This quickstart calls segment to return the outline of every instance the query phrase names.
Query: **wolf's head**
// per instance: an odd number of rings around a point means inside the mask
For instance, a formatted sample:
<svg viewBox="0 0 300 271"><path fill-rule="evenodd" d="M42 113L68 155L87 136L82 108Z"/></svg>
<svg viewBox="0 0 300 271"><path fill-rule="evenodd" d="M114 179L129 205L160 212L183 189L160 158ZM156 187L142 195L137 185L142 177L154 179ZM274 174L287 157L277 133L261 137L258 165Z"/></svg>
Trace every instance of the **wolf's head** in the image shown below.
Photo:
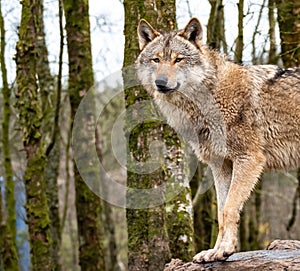
<svg viewBox="0 0 300 271"><path fill-rule="evenodd" d="M139 44L141 52L136 63L137 64L138 76L141 82L152 95L170 94L178 90L183 90L187 84L201 83L207 77L205 74L209 69L207 61L203 54L202 37L203 33L201 24L197 18L192 18L182 30L176 32L162 33L156 30L146 21L142 19L138 26L138 32Z"/></svg>

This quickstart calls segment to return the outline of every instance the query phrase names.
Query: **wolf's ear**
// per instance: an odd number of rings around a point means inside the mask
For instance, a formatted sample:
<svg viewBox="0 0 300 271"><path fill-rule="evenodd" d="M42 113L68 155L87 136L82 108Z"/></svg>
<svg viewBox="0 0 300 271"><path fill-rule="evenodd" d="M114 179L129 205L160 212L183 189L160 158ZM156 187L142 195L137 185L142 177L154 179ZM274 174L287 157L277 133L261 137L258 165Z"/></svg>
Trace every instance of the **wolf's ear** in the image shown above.
<svg viewBox="0 0 300 271"><path fill-rule="evenodd" d="M139 46L141 51L149 42L150 42L156 37L160 35L160 33L153 28L146 20L142 19L141 19L139 23L137 31L138 32Z"/></svg>
<svg viewBox="0 0 300 271"><path fill-rule="evenodd" d="M200 22L197 18L192 18L184 28L184 29L178 32L178 36L179 35L183 37L193 43L197 46L201 45L202 43L203 31L202 26Z"/></svg>

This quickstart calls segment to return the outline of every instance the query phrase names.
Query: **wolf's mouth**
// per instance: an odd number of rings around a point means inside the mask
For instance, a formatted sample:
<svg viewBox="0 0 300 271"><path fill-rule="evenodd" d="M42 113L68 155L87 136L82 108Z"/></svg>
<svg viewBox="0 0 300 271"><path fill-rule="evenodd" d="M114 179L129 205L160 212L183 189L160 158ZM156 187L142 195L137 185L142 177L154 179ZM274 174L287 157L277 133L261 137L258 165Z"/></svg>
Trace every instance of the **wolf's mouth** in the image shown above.
<svg viewBox="0 0 300 271"><path fill-rule="evenodd" d="M176 87L174 88L170 88L166 86L157 86L157 91L164 94L170 93L175 91L179 89L180 85L180 83L177 83Z"/></svg>

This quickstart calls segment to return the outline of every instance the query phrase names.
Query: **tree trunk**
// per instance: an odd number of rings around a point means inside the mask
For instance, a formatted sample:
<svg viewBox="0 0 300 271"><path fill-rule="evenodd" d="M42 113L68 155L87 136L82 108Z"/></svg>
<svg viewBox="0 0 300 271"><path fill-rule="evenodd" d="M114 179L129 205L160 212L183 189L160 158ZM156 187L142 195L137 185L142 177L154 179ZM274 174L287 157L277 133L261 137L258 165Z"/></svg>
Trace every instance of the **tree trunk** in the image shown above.
<svg viewBox="0 0 300 271"><path fill-rule="evenodd" d="M127 209L128 247L128 269L132 271L142 270L155 271L163 270L165 264L169 259L169 250L166 226L166 220L165 205L146 209ZM145 174L141 175L132 171L131 166L134 168L134 161L131 161L130 157L134 157L139 161L146 161L149 155L149 151L148 147L152 140L162 140L162 135L156 122L153 122L145 128L142 124L134 131L124 131L131 133L128 149L130 153L127 159L127 184L128 188L141 189L148 189L163 182L163 176L161 171L151 174ZM123 68L133 64L139 53L136 31L139 19L145 18L154 22L158 20L157 10L155 10L156 3L150 3L150 1L146 1L142 3L130 0L124 0L125 14L125 47ZM139 86L134 89L125 89L126 105L128 108L140 100L144 100L148 98L146 91ZM127 197L131 197L129 189ZM138 96L133 94L138 92Z"/></svg>
<svg viewBox="0 0 300 271"><path fill-rule="evenodd" d="M190 166L187 160L186 160L184 151L180 145L180 140L177 135L169 126L165 125L163 128L163 139L165 140L166 152L165 157L164 176L165 182L172 180L183 189L172 199L166 203L167 219L167 227L169 239L169 246L172 257L180 258L185 261L190 261L195 254L194 241L193 208L191 189L189 183L191 177L194 172L190 172ZM185 163L179 162L181 161L186 161Z"/></svg>
<svg viewBox="0 0 300 271"><path fill-rule="evenodd" d="M38 57L36 65L37 76L39 83L40 92L42 107L43 115L49 114L51 115L53 111L53 100L55 100L54 82L54 78L51 74L50 69L48 57L48 50L46 44L45 32L44 27L44 18L43 20L44 13L44 9L43 0L38 0L35 7L36 13L36 18L37 23L36 30L36 35L38 40L37 45L37 55ZM43 133L45 132L47 133L52 124L52 118L47 118L43 124Z"/></svg>
<svg viewBox="0 0 300 271"><path fill-rule="evenodd" d="M49 216L51 224L50 225L50 232L52 241L51 246L51 254L54 270L58 271L61 270L60 257L61 232L59 212L58 189L57 184L60 158L59 154L60 154L58 135L57 136L56 142L52 151L48 156L45 172L45 177L47 188L47 197L49 208Z"/></svg>
<svg viewBox="0 0 300 271"><path fill-rule="evenodd" d="M49 212L46 195L46 188L44 178L45 160L45 153L42 140L41 129L43 119L42 106L40 102L39 89L36 79L37 74L38 48L38 37L39 19L39 2L31 0L24 0L22 3L22 15L21 24L19 30L19 41L16 47L17 52L16 56L17 72L17 76L16 107L19 113L19 121L23 134L23 142L26 153L27 163L24 175L27 202L26 207L29 230L31 249L32 270L52 270L50 251L51 242Z"/></svg>
<svg viewBox="0 0 300 271"><path fill-rule="evenodd" d="M46 44L46 40L44 26L44 11L43 0L36 1L36 9L38 12L37 21L38 21L36 34L38 39L37 47L38 55L37 66L36 68L41 100L42 113L44 117L41 129L43 136L47 135L50 141L45 151L46 158L45 171L45 179L47 194L46 192L49 209L51 243L51 256L54 270L58 271L61 270L60 261L60 248L61 232L59 212L58 185L57 183L58 179L60 156L59 139L58 118L59 114L61 90L59 86L61 78L57 78L58 82L58 86L56 89L54 84L55 82L54 77L51 75L48 57L48 50ZM63 50L61 45L60 50Z"/></svg>
<svg viewBox="0 0 300 271"><path fill-rule="evenodd" d="M135 173L130 168L133 161L128 160L127 182L128 188L133 188L148 189L163 184L173 175L176 179L176 183L183 185L184 189L173 199L166 204L160 206L147 209L138 209L140 210L127 209L128 241L128 246L129 270L162 270L165 263L170 256L169 251L176 257L180 257L186 260L191 259L194 254L193 233L193 219L190 210L192 210L191 192L189 186L184 185L189 177L188 167L175 169L174 165L184 157L180 146L179 139L172 129L157 122L146 123L148 125L141 125L133 131L125 131L131 135L129 139L129 157L134 157L139 161L147 161L151 155L149 153L149 147L152 141L156 140L164 142L167 149L164 158L165 163L164 168L147 175ZM125 11L125 54L123 66L126 67L133 64L139 53L136 31L139 19L144 18L150 22L155 27L159 29L169 31L176 28L176 24L175 1L145 1L144 4L137 5L135 1L124 1ZM125 89L126 102L127 108L142 100L150 99L143 88ZM172 164L173 172L169 169ZM130 191L127 196L130 197Z"/></svg>
<svg viewBox="0 0 300 271"><path fill-rule="evenodd" d="M244 0L239 0L238 4L238 36L236 42L236 46L235 50L234 59L237 63L242 63L243 55L244 43L243 32L243 28L244 10Z"/></svg>
<svg viewBox="0 0 300 271"><path fill-rule="evenodd" d="M270 43L269 52L268 63L271 64L277 64L278 60L278 56L276 53L276 39L275 30L276 22L274 10L275 10L276 6L275 0L268 0L268 10L269 28L269 35Z"/></svg>
<svg viewBox="0 0 300 271"><path fill-rule="evenodd" d="M103 211L102 211L104 235L107 243L107 247L105 251L106 253L105 258L106 256L106 267L107 271L121 271L121 269L118 258L118 253L116 239L115 229L115 225L113 217L113 208L110 203L103 200L102 203L102 207ZM101 136L101 132L99 127L97 127L95 133L96 133L95 138L96 151L100 162L103 163L103 144ZM109 193L107 188L104 184L101 188L104 193ZM100 172L101 180L105 180L106 176L104 172Z"/></svg>
<svg viewBox="0 0 300 271"><path fill-rule="evenodd" d="M292 67L298 67L300 64L300 4L298 0L289 0L285 1L281 0L276 0L278 16L278 20L280 32L281 44L281 55L285 68Z"/></svg>
<svg viewBox="0 0 300 271"><path fill-rule="evenodd" d="M221 50L222 47L224 52L226 55L227 53L227 45L225 37L224 16L224 6L222 2L222 0L211 0L209 1L211 5L211 6L209 19L207 27L207 45L214 49Z"/></svg>
<svg viewBox="0 0 300 271"><path fill-rule="evenodd" d="M63 0L66 20L66 25L69 61L69 93L71 105L71 117L73 121L77 110L77 109L82 98L94 84L92 64L92 60L90 34L89 11L88 1L82 0ZM104 256L102 243L103 239L101 229L101 200L93 193L82 179L74 162L74 172L76 196L76 202L79 242L79 262L81 269L86 271L93 270L105 270ZM88 128L88 123L83 123L82 131ZM76 142L76 144L84 144L84 142ZM93 171L93 168L89 168L88 171ZM93 104L90 109L93 110Z"/></svg>
<svg viewBox="0 0 300 271"><path fill-rule="evenodd" d="M194 218L195 244L196 249L196 253L197 253L203 250L206 250L213 246L216 240L218 231L217 216L217 207L215 189L214 191L212 176L208 176L205 172L207 167L203 163L199 163L198 169L191 182L192 189L194 190L193 200Z"/></svg>
<svg viewBox="0 0 300 271"><path fill-rule="evenodd" d="M10 117L11 113L10 106L10 102L11 90L8 85L7 77L7 73L5 61L5 27L2 12L2 7L0 1L0 20L1 42L0 56L2 80L3 106L2 136L3 155L5 175L5 191L6 197L5 203L6 203L0 211L0 232L1 230L0 239L0 258L2 258L3 266L6 270L19 270L19 266L18 259L16 241L16 227L15 196L14 194L15 188L13 177L13 172L11 160L9 131ZM0 190L1 197L0 198L0 204L2 208L2 195Z"/></svg>
<svg viewBox="0 0 300 271"><path fill-rule="evenodd" d="M297 175L297 182L298 180L297 186L293 200L293 203L292 214L288 222L287 227L286 226L287 231L290 231L296 223L297 215L299 215L299 210L298 212L299 206L298 208L300 201L300 168L298 168Z"/></svg>

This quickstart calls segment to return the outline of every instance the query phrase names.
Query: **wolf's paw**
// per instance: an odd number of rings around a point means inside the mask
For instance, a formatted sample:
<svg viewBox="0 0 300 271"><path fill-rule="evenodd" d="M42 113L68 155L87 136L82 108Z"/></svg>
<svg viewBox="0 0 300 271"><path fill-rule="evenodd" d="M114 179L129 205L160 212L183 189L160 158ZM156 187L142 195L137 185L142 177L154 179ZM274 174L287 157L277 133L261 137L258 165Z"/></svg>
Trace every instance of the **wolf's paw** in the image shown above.
<svg viewBox="0 0 300 271"><path fill-rule="evenodd" d="M217 249L210 249L199 253L194 256L193 261L199 263L204 262L223 261L225 260L231 255L235 252L235 247L229 247L225 248L221 246Z"/></svg>

